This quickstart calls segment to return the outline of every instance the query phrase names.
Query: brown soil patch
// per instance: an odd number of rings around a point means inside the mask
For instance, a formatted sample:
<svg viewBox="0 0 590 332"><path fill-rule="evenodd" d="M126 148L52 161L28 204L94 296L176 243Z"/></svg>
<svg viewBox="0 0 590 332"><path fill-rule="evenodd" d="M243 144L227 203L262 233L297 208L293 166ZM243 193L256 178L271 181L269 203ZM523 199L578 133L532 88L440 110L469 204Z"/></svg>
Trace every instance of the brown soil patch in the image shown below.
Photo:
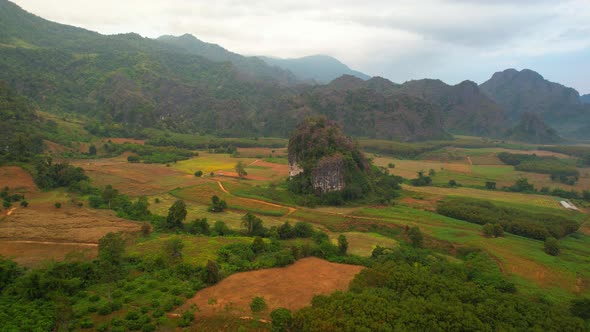
<svg viewBox="0 0 590 332"><path fill-rule="evenodd" d="M93 243L97 243L101 237L110 232L138 232L140 228L140 223L131 222L115 217L112 211L79 208L66 203L61 209L57 209L50 203L33 202L26 208L16 208L10 216L6 216L0 223L0 240L20 240L50 242Z"/></svg>
<svg viewBox="0 0 590 332"><path fill-rule="evenodd" d="M97 244L56 243L37 243L29 241L13 241L0 239L0 255L11 258L22 266L32 267L44 262L53 260L60 261L69 258L85 260L97 257Z"/></svg>
<svg viewBox="0 0 590 332"><path fill-rule="evenodd" d="M193 185L203 182L203 180L192 175L158 164L128 163L125 155L118 157L114 158L87 160L73 160L70 164L83 168L93 181L93 185L101 187L110 184L121 192L133 196L145 196L154 195L170 191L178 187L184 187Z"/></svg>
<svg viewBox="0 0 590 332"><path fill-rule="evenodd" d="M146 144L145 143L145 141L143 140L128 138L106 138L101 141L104 143L108 143L106 142L110 141L117 144L130 143L142 145Z"/></svg>
<svg viewBox="0 0 590 332"><path fill-rule="evenodd" d="M323 294L329 294L337 290L347 290L350 282L356 274L360 272L364 267L360 266L332 263L318 258L310 257L302 259L287 267L261 270L234 274L215 285L199 291L193 298L189 300L181 307L179 312L188 309L191 304L196 304L200 310L196 316L210 316L218 314L231 314L241 316L251 314L249 306L253 298L257 296L263 296L268 307L268 312L280 307L296 310L309 305L314 295Z"/></svg>
<svg viewBox="0 0 590 332"><path fill-rule="evenodd" d="M30 174L21 168L16 166L6 166L4 167L0 167L0 189L3 189L5 187L9 187L11 193L15 192L24 193L28 193L39 192Z"/></svg>
<svg viewBox="0 0 590 332"><path fill-rule="evenodd" d="M263 148L258 147L254 148L238 148L238 152L241 157L256 158L263 158L272 156L275 157L283 157L287 156L287 148Z"/></svg>
<svg viewBox="0 0 590 332"><path fill-rule="evenodd" d="M53 154L54 153L62 153L67 151L70 150L70 149L62 145L51 141L45 140L44 139L44 143L46 147L46 151L47 151Z"/></svg>

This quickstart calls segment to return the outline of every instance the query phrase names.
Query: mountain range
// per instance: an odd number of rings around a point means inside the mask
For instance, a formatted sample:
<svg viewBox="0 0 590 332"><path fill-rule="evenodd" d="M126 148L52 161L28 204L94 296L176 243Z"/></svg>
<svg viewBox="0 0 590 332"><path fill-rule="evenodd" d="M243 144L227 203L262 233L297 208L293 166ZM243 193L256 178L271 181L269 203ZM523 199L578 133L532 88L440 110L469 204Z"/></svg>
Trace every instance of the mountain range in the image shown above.
<svg viewBox="0 0 590 332"><path fill-rule="evenodd" d="M314 114L322 114L338 122L349 135L406 141L449 138L449 133L503 138L507 137L542 142L555 142L557 134L548 126L556 128L561 135L572 137L586 137L586 127L590 126L590 105L583 104L577 91L546 80L535 71L510 69L494 74L491 79L480 85L470 81L449 85L439 80L425 79L398 84L380 77L371 78L349 68L332 57L314 56L297 59L278 59L263 57L247 57L229 51L218 45L204 42L191 35L165 36L155 39L144 38L136 34L103 35L83 29L51 22L27 12L7 0L0 0L0 78L19 94L29 98L45 111L80 113L89 117L93 128L104 135L125 127L127 133L150 127L180 132L229 136L286 136L302 118ZM528 135L514 134L527 128Z"/></svg>
<svg viewBox="0 0 590 332"><path fill-rule="evenodd" d="M303 81L309 81L322 84L325 84L343 75L351 75L366 80L370 78L370 76L358 71L353 70L335 58L325 55L313 55L299 58L287 59L260 56L260 58L268 64L274 66L290 71L299 79Z"/></svg>

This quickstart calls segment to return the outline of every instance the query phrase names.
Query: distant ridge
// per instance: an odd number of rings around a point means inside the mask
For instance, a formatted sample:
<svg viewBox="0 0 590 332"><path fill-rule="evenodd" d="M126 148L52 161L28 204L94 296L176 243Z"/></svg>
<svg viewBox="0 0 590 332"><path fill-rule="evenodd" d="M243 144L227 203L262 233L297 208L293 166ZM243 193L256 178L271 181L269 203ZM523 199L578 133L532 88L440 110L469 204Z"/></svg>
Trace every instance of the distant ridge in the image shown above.
<svg viewBox="0 0 590 332"><path fill-rule="evenodd" d="M305 81L314 81L318 83L326 84L343 75L349 75L357 77L363 80L368 80L370 76L358 71L353 70L335 58L325 55L313 55L300 58L286 59L260 56L259 58L271 65L279 67L292 72L299 79Z"/></svg>
<svg viewBox="0 0 590 332"><path fill-rule="evenodd" d="M581 102L585 104L590 104L590 94L585 94L587 95L582 95L580 98Z"/></svg>
<svg viewBox="0 0 590 332"><path fill-rule="evenodd" d="M262 60L256 57L247 57L227 50L219 45L202 41L191 34L185 34L180 36L176 36L166 35L160 36L157 40L163 43L183 49L190 53L204 57L212 61L219 62L231 62L237 69L250 76L262 79L272 79L285 84L295 84L297 79L294 74L284 69L269 65Z"/></svg>

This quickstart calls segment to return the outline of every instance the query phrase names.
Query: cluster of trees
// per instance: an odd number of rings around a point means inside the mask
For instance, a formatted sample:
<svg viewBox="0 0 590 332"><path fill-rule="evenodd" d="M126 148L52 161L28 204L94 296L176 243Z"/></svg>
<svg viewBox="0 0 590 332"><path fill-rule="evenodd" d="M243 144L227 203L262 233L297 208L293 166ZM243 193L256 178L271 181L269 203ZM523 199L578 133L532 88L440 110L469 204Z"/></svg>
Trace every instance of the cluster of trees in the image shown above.
<svg viewBox="0 0 590 332"><path fill-rule="evenodd" d="M418 177L414 179L412 179L410 180L410 184L412 184L414 186L427 186L432 184L432 179L430 175L428 176L426 176L424 171L420 171L417 173Z"/></svg>
<svg viewBox="0 0 590 332"><path fill-rule="evenodd" d="M160 222L162 218L149 212L149 203L146 197L139 197L136 201L132 201L127 195L120 194L118 190L112 187L112 185L106 185L103 189L93 188L89 190L91 193L88 198L90 207L98 209L110 209L116 211L118 216L125 219L140 221Z"/></svg>
<svg viewBox="0 0 590 332"><path fill-rule="evenodd" d="M569 199L578 199L586 201L590 201L590 190L584 190L580 192L575 190L566 190L559 188L555 188L551 189L548 187L542 187L541 189L537 189L533 184L529 182L527 178L523 177L517 179L513 185L506 187L501 188L506 191L513 192L535 193L538 194L554 196ZM495 182L486 182L486 189L495 189ZM488 184L490 185L488 188Z"/></svg>
<svg viewBox="0 0 590 332"><path fill-rule="evenodd" d="M504 152L498 154L499 159L506 164L514 166L516 170L527 172L539 173L544 174L549 174L552 180L572 185L578 181L580 174L576 167L568 162L553 156L538 156L534 154L530 155L526 154L515 154Z"/></svg>
<svg viewBox="0 0 590 332"><path fill-rule="evenodd" d="M131 163L137 163L141 162L146 163L155 163L166 164L188 159L199 154L192 151L172 146L168 146L164 147L145 144L144 145L131 143L116 144L112 143L105 143L103 146L104 151L109 155L118 155L124 152L131 152L136 154L128 157L128 161Z"/></svg>
<svg viewBox="0 0 590 332"><path fill-rule="evenodd" d="M32 104L11 89L6 82L0 80L0 142L2 142L0 148L0 163L12 161L29 161L36 155L42 152L44 147L40 128L42 124Z"/></svg>
<svg viewBox="0 0 590 332"><path fill-rule="evenodd" d="M549 237L561 238L576 231L580 225L575 221L562 216L545 213L540 213L528 212L523 210L496 205L488 201L465 198L449 198L439 202L437 209L437 213L450 217L482 225L488 224L500 224L504 231L514 234L540 240L544 240Z"/></svg>
<svg viewBox="0 0 590 332"><path fill-rule="evenodd" d="M2 200L2 207L6 209L9 209L12 205L14 203L20 202L20 206L23 207L27 207L28 203L25 198L24 195L16 194L10 194L9 189L10 191L9 187L4 187L0 193L0 197Z"/></svg>
<svg viewBox="0 0 590 332"><path fill-rule="evenodd" d="M584 312L584 305L573 304L571 313L547 301L536 301L522 295L514 294L514 287L499 286L502 283L492 283L501 287L489 287L497 275L482 272L474 267L483 254L472 255L464 265L456 265L439 258L428 257L428 251L401 247L397 249L376 248L373 257L374 264L356 276L347 292L336 292L327 296L322 295L314 297L311 305L294 313L289 328L296 331L383 331L388 330L439 331L554 330L584 330L588 327L583 320L572 313Z"/></svg>
<svg viewBox="0 0 590 332"><path fill-rule="evenodd" d="M51 189L59 187L65 187L76 186L80 182L88 181L88 178L85 174L83 168L72 166L65 162L61 163L54 163L51 157L41 157L36 160L35 165L35 172L33 178L38 187L42 189Z"/></svg>

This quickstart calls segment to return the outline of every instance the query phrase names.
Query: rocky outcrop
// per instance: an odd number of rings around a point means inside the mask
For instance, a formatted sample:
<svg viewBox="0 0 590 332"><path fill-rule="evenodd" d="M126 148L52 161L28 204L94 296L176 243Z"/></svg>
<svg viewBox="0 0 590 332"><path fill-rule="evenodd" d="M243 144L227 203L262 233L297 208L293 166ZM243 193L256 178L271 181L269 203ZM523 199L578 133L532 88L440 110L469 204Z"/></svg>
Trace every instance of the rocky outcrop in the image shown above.
<svg viewBox="0 0 590 332"><path fill-rule="evenodd" d="M335 123L323 117L305 119L293 132L289 141L288 152L291 181L297 184L298 192L309 194L314 193L319 195L331 192L345 190L350 183L354 182L362 184L370 172L370 165L368 161L355 145L350 138L344 135L342 131Z"/></svg>
<svg viewBox="0 0 590 332"><path fill-rule="evenodd" d="M338 153L330 156L323 157L312 171L312 184L314 189L322 193L325 193L333 191L338 191L344 189L345 185L344 176L344 170L345 166L342 154Z"/></svg>

